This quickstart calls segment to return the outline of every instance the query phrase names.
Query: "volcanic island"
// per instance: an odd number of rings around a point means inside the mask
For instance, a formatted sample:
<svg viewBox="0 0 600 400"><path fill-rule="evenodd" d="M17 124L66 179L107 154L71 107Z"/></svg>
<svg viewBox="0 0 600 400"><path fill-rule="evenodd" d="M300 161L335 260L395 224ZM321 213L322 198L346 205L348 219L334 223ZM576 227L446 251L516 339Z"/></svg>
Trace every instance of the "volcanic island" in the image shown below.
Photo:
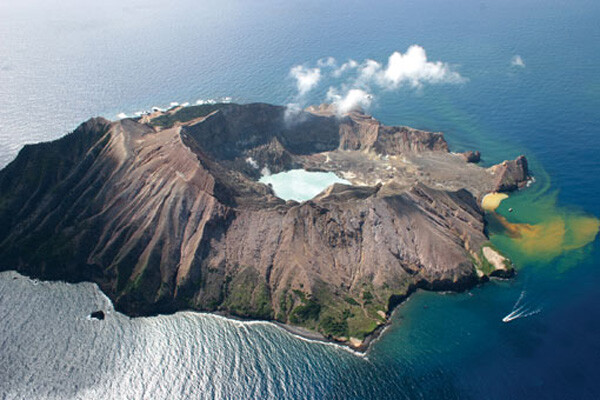
<svg viewBox="0 0 600 400"><path fill-rule="evenodd" d="M524 156L486 168L479 166L480 152L452 153L442 134L398 126L386 126L358 109L340 116L332 105L313 106L291 116L285 107L255 102L251 104L209 104L152 112L139 117L113 121L93 117L62 139L23 147L16 159L0 171L0 270L14 269L33 278L74 282L93 281L109 296L118 311L133 317L194 310L242 318L274 321L295 333L345 344L362 352L390 320L392 310L416 290L463 291L495 276L505 278L515 274L511 261L488 242L482 200L489 193L506 193L523 187L531 176ZM335 183L310 200L300 202L278 198L272 188L258 181L266 170L273 174L294 169L334 173L351 184Z"/></svg>

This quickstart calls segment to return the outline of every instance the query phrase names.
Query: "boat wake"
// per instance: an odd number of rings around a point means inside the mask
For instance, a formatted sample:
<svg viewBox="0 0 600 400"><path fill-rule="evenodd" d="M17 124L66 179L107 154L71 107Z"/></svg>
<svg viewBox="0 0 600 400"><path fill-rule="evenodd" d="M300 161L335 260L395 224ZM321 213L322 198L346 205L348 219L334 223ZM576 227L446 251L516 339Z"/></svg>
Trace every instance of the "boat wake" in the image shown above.
<svg viewBox="0 0 600 400"><path fill-rule="evenodd" d="M511 312L501 319L506 323L510 322L516 319L528 317L536 314L541 312L542 308L533 308L526 304L523 300L526 294L526 290L523 290L520 295Z"/></svg>

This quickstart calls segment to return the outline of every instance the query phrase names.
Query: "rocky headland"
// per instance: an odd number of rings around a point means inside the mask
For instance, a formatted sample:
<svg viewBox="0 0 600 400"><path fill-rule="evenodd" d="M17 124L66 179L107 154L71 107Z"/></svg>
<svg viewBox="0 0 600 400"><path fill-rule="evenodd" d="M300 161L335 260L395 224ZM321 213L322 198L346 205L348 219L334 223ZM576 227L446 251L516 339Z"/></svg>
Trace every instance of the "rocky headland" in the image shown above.
<svg viewBox="0 0 600 400"><path fill-rule="evenodd" d="M305 329L359 349L365 349L369 336L386 324L394 307L417 288L432 290L464 290L492 276L509 276L514 272L509 260L488 244L481 200L486 193L512 191L522 186L530 176L523 156L486 169L478 165L479 153L452 154L442 134L401 127L388 127L358 110L339 117L330 106L313 107L290 117L284 107L260 104L219 104L181 108L113 122L100 118L91 119L57 141L25 146L14 161L0 172L0 269L15 269L32 277L52 280L95 281L114 303L117 310L133 316L169 313L184 309L215 312L238 317L271 320ZM280 172L296 168L334 172L353 185L334 184L311 200L300 203L277 198L270 187L258 182L263 171Z"/></svg>

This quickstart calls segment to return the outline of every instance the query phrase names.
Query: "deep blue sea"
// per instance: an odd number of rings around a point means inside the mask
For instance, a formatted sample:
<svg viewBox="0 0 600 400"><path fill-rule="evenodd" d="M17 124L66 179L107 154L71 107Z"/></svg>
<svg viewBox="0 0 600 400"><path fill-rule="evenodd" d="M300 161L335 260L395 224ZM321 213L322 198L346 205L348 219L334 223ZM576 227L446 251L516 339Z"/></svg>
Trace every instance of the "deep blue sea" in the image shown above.
<svg viewBox="0 0 600 400"><path fill-rule="evenodd" d="M528 189L505 200L498 211L512 222L539 224L600 215L600 3L596 0L459 0L303 2L273 1L78 1L5 0L0 3L0 167L9 163L24 144L58 138L91 116L102 115L111 119L155 106L231 97L234 102L261 101L282 104L297 101L295 82L288 72L294 66L316 67L319 59L332 56L339 62L370 59L385 63L393 51L405 52L414 43L424 48L430 61L443 61L465 79L459 84L425 84L420 87L373 88L374 101L368 111L382 122L444 132L453 150L479 149L487 166L525 153L537 181ZM0 274L0 399L71 398L138 398L485 399L600 399L600 240L578 246L565 245L550 232L540 246L525 249L491 227L492 242L512 256L519 273L512 281L494 281L462 294L418 293L395 311L392 325L363 358L339 347L300 340L266 323L247 324L195 313L133 320L112 311L102 323L85 318L93 309L112 307L94 285L35 282L11 273ZM319 85L303 99L307 104L324 102L328 88L341 82L324 75ZM506 323L501 320L519 306L523 316ZM521 66L512 62L518 54Z"/></svg>

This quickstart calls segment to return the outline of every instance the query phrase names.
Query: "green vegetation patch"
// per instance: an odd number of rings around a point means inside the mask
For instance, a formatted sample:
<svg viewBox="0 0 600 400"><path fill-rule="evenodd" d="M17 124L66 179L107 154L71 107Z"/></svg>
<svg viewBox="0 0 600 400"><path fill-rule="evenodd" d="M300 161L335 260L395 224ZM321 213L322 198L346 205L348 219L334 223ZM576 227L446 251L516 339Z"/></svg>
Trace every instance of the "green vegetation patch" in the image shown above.
<svg viewBox="0 0 600 400"><path fill-rule="evenodd" d="M369 334L375 330L379 325L376 321L368 317L363 314L358 314L356 317L348 319L348 328L349 336L355 337L362 340Z"/></svg>
<svg viewBox="0 0 600 400"><path fill-rule="evenodd" d="M295 324L300 324L305 323L309 321L318 321L321 310L321 306L316 300L310 299L303 304L294 308L290 316L290 321Z"/></svg>
<svg viewBox="0 0 600 400"><path fill-rule="evenodd" d="M270 291L266 283L253 268L247 267L238 273L229 283L227 287L225 300L223 303L223 307L233 313L240 316L267 319L273 318L273 309L271 303Z"/></svg>
<svg viewBox="0 0 600 400"><path fill-rule="evenodd" d="M323 333L333 336L337 337L348 336L348 324L347 319L343 318L337 318L331 315L327 315L322 318L319 324L319 327Z"/></svg>
<svg viewBox="0 0 600 400"><path fill-rule="evenodd" d="M314 285L310 294L296 289L287 292L287 297L283 296L280 301L281 314L289 311L288 321L293 324L318 331L327 337L342 338L356 337L362 340L387 320L378 313L387 311L387 301L393 290L387 288L383 290L376 290L371 283L364 283L358 293L349 294L345 293L339 293L337 289L325 283L321 282ZM289 313L292 304L296 305Z"/></svg>
<svg viewBox="0 0 600 400"><path fill-rule="evenodd" d="M359 306L359 303L353 298L349 296L347 296L343 299L349 304L355 306Z"/></svg>

